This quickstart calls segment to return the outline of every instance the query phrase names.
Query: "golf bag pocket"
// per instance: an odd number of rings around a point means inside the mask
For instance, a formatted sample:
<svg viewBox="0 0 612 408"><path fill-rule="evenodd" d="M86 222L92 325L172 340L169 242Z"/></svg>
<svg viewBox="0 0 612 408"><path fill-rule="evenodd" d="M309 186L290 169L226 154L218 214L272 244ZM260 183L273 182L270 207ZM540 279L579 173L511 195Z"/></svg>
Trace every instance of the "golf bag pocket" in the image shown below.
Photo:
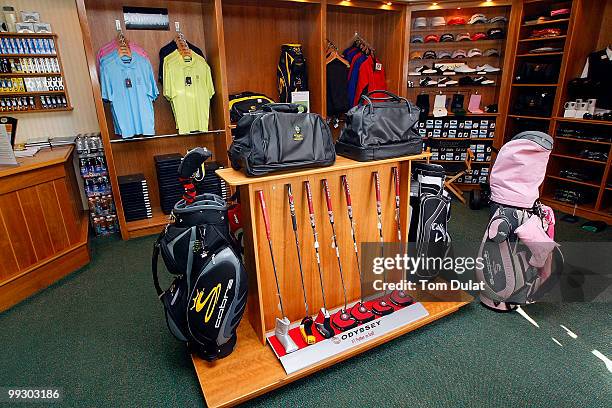
<svg viewBox="0 0 612 408"><path fill-rule="evenodd" d="M534 301L536 292L543 283L541 267L546 265L552 256L552 252L557 245L547 236L541 226L541 220L536 214L530 215L524 210L498 206L489 223L479 250L478 257L482 260L483 268L476 267L476 276L477 280L484 283L484 290L479 294L484 304L491 308L502 311L509 310L507 304L517 305L529 303ZM534 232L533 228L540 228L542 233ZM536 245L535 241L542 241L541 245ZM531 247L535 248L537 253L531 252ZM528 241L523 241L520 237L526 237Z"/></svg>

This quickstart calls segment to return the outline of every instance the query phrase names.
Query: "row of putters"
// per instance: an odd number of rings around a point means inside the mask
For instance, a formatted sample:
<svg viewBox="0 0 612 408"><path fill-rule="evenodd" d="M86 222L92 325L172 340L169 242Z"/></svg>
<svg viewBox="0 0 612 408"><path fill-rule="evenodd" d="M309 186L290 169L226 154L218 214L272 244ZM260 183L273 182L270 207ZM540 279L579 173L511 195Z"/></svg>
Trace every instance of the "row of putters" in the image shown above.
<svg viewBox="0 0 612 408"><path fill-rule="evenodd" d="M314 321L310 314L304 282L294 198L291 184L286 184L286 189L296 246L305 310L305 316L298 327L291 329L283 304L272 244L270 220L263 191L257 191L264 222L282 318L276 318L274 335L268 339L278 354L288 354L315 343L335 336L337 332L346 331L410 305L415 301L404 291L395 291L368 302L364 302L363 297L349 309L343 271L338 246L330 191L327 179L320 180L325 193L328 216L332 231L332 246L335 250L338 264L338 269L344 296L344 306L331 316L328 311L326 301L316 225L311 185L309 181L304 181L304 187L306 191L310 222L314 239L314 246L322 296L323 306ZM354 224L352 204L349 185L346 175L341 175L341 183L344 191L358 271L361 285L362 277ZM372 174L374 181L376 200L377 224L382 251L383 242L381 193L379 172L375 170ZM392 171L395 194L395 215L398 241L401 242L400 207L400 182L398 168L393 166ZM281 348L275 347L277 341Z"/></svg>

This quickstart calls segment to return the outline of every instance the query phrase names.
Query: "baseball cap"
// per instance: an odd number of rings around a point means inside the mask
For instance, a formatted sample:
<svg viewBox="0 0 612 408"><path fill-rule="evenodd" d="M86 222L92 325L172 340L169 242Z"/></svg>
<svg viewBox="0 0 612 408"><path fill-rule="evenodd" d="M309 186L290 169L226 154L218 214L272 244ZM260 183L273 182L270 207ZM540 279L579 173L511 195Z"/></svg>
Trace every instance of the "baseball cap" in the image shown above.
<svg viewBox="0 0 612 408"><path fill-rule="evenodd" d="M491 39L501 39L505 37L505 32L503 29L499 28L492 28L487 31L487 37Z"/></svg>
<svg viewBox="0 0 612 408"><path fill-rule="evenodd" d="M422 56L423 59L435 59L436 57L436 53L432 50L428 50L424 52Z"/></svg>
<svg viewBox="0 0 612 408"><path fill-rule="evenodd" d="M490 48L486 50L485 50L483 54L485 56L499 56L500 54L499 50L494 48Z"/></svg>
<svg viewBox="0 0 612 408"><path fill-rule="evenodd" d="M507 17L500 15L501 16L496 16L492 18L488 21L491 24L495 23L508 22Z"/></svg>
<svg viewBox="0 0 612 408"><path fill-rule="evenodd" d="M456 41L460 41L471 40L470 34L468 33L459 33L456 37Z"/></svg>
<svg viewBox="0 0 612 408"><path fill-rule="evenodd" d="M551 17L555 17L560 18L564 16L569 16L570 12L570 9L568 8L559 8L561 9L552 10L550 13Z"/></svg>
<svg viewBox="0 0 612 408"><path fill-rule="evenodd" d="M473 34L472 33L471 40L474 41L485 39L487 38L487 35L483 32L478 32Z"/></svg>
<svg viewBox="0 0 612 408"><path fill-rule="evenodd" d="M466 51L462 49L458 49L453 52L451 57L454 59L457 58L465 58L467 55Z"/></svg>
<svg viewBox="0 0 612 408"><path fill-rule="evenodd" d="M441 16L431 17L431 26L434 27L438 26L442 26L446 25L446 21L445 21L444 17Z"/></svg>
<svg viewBox="0 0 612 408"><path fill-rule="evenodd" d="M451 17L447 22L448 25L464 25L466 24L466 20L462 17Z"/></svg>
<svg viewBox="0 0 612 408"><path fill-rule="evenodd" d="M455 40L454 35L450 33L445 33L440 36L440 42L444 42L453 41Z"/></svg>
<svg viewBox="0 0 612 408"><path fill-rule="evenodd" d="M419 17L415 18L413 26L415 28L423 28L427 27L427 19L424 17Z"/></svg>
<svg viewBox="0 0 612 408"><path fill-rule="evenodd" d="M414 51L410 53L410 59L422 59L423 57L423 53L420 51Z"/></svg>
<svg viewBox="0 0 612 408"><path fill-rule="evenodd" d="M442 50L437 52L437 58L439 59L448 58L452 58L452 54L450 51L446 50Z"/></svg>
<svg viewBox="0 0 612 408"><path fill-rule="evenodd" d="M430 35L425 36L424 41L425 43L432 42L438 42L440 41L440 37L438 35L432 34L428 34Z"/></svg>
<svg viewBox="0 0 612 408"><path fill-rule="evenodd" d="M424 41L424 40L423 36L419 35L415 35L411 37L411 43L423 43Z"/></svg>
<svg viewBox="0 0 612 408"><path fill-rule="evenodd" d="M483 14L478 13L473 15L470 18L467 23L469 24L486 23L488 21L485 15Z"/></svg>
<svg viewBox="0 0 612 408"><path fill-rule="evenodd" d="M476 48L473 48L468 51L467 56L471 58L472 57L482 56L482 52L480 49Z"/></svg>

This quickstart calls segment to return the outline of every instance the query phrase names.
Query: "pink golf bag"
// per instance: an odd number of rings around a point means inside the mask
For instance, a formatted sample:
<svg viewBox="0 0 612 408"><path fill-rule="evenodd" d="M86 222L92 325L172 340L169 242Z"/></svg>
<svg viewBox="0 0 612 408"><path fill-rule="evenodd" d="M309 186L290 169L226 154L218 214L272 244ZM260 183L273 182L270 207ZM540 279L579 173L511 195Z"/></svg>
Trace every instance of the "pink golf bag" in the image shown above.
<svg viewBox="0 0 612 408"><path fill-rule="evenodd" d="M481 303L485 306L499 312L511 311L522 305L534 302L553 286L556 277L562 266L562 256L554 239L554 230L555 218L552 209L539 202L539 188L544 179L548 161L553 145L553 139L547 134L535 131L526 131L518 134L501 148L491 171L490 179L491 199L491 216L480 247L478 256L483 260L484 267L475 269L477 281L484 282L484 289L480 294Z"/></svg>

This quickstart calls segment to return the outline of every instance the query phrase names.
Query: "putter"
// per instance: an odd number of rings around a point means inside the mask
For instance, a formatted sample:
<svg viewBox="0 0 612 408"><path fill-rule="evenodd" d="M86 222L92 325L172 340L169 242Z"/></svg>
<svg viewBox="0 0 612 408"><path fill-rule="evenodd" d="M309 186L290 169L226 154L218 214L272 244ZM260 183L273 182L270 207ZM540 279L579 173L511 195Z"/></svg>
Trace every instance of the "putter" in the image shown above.
<svg viewBox="0 0 612 408"><path fill-rule="evenodd" d="M273 268L279 302L282 315L282 319L276 318L275 335L278 340L284 348L287 354L297 351L298 347L289 335L290 323L289 319L285 315L275 263L272 246L270 222L262 189L257 191L257 192L264 220L266 235L269 245L271 260Z"/></svg>
<svg viewBox="0 0 612 408"><path fill-rule="evenodd" d="M300 332L305 342L309 345L316 343L316 338L313 334L313 326L314 322L312 318L309 314L309 310L305 286L299 243L294 198L291 184L286 184L287 188L287 193L292 224L295 240L299 268L304 300L305 311L306 315L302 320L300 326Z"/></svg>
<svg viewBox="0 0 612 408"><path fill-rule="evenodd" d="M400 253L402 253L401 246L402 239L401 238L400 204L400 183L399 172L397 167L393 167L392 172L394 180L395 192L395 215L396 221L398 242L400 245ZM389 296L389 300L394 304L398 306L407 306L415 302L405 291L401 290L393 290Z"/></svg>
<svg viewBox="0 0 612 408"><path fill-rule="evenodd" d="M318 235L316 229L314 209L311 187L309 181L305 181L304 183L307 195L307 199L308 205L310 222L314 239L314 245L318 270L320 281L323 305L323 308L320 309L319 315L323 323L315 322L315 326L317 330L324 338L328 339L334 336L334 331L331 325L331 318L327 309L325 295L320 256L319 249Z"/></svg>
<svg viewBox="0 0 612 408"><path fill-rule="evenodd" d="M377 225L381 247L381 257L384 257L384 244L382 224L382 208L379 173L377 171L373 172L375 188L376 200L377 221ZM380 298L374 301L372 305L372 311L378 315L383 316L391 314L394 310L392 306L387 303L385 299L387 294L386 286L385 289L383 299ZM386 271L383 271L383 283L386 283Z"/></svg>
<svg viewBox="0 0 612 408"><path fill-rule="evenodd" d="M335 313L332 320L333 325L341 331L345 331L356 327L358 324L357 320L347 313L347 297L341 262L335 229L331 198L329 187L327 179L323 179L322 182L325 194L329 220L332 230L332 246L335 250L337 258L339 271L344 297L344 308Z"/></svg>
<svg viewBox="0 0 612 408"><path fill-rule="evenodd" d="M351 227L351 232L357 265L358 275L359 275L360 289L362 289L362 278L359 260L359 256L354 224L353 215L352 203L348 181L346 175L341 175L341 181L344 189L347 206L347 211L349 220ZM376 316L368 309L367 309L363 301L363 296L361 290L360 291L360 301L353 305L350 312L351 316L361 323L365 323L373 320Z"/></svg>

